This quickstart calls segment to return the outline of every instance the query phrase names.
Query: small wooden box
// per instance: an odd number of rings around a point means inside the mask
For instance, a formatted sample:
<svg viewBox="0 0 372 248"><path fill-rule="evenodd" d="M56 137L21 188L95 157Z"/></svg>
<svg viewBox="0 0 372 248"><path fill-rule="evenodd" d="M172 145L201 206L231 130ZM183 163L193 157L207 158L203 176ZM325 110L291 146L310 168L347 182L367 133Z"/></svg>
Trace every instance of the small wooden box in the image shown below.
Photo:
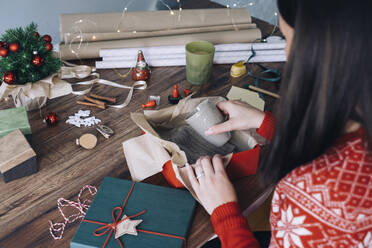
<svg viewBox="0 0 372 248"><path fill-rule="evenodd" d="M12 108L1 110L0 111L0 137L2 137L18 129L22 130L21 131L26 137L30 142L31 138L31 127L28 118L27 112L25 107L20 107L16 108Z"/></svg>
<svg viewBox="0 0 372 248"><path fill-rule="evenodd" d="M25 137L21 131L17 129L3 137L0 138L0 174L4 181L7 182L36 173L38 170L36 154L27 141Z"/></svg>

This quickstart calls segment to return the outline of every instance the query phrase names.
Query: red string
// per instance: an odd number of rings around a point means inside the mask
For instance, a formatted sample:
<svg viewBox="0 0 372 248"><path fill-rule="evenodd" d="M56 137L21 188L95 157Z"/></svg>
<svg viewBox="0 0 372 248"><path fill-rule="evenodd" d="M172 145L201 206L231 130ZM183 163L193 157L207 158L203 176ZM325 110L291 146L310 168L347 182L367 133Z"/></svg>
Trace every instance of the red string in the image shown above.
<svg viewBox="0 0 372 248"><path fill-rule="evenodd" d="M141 229L137 229L137 231L145 233L157 235L162 236L174 238L183 240L184 242L184 247L186 248L186 238L184 237L170 234L155 232Z"/></svg>
<svg viewBox="0 0 372 248"><path fill-rule="evenodd" d="M53 223L50 219L49 222L50 226L49 230L51 235L55 240L62 239L66 225L69 223L72 223L76 221L84 218L85 214L91 203L91 199L87 199L83 200L82 196L85 191L88 191L90 198L94 197L97 191L97 187L86 185L80 191L77 198L76 202L63 198L59 198L57 202L57 207L65 222ZM71 208L75 209L75 213L70 215L66 215L64 211L65 208Z"/></svg>
<svg viewBox="0 0 372 248"><path fill-rule="evenodd" d="M113 232L116 234L116 229L117 225L125 221L125 220L133 218L141 215L145 213L146 209L136 214L127 217L121 220L119 220L122 214L128 200L134 188L135 184L135 182L134 182L131 187L131 188L126 197L121 207L115 207L112 212L113 222L114 223L106 223L92 220L88 220L84 219L81 221L99 225L103 225L102 226L96 229L93 234L98 237L102 236L109 232L103 245L102 248L105 248ZM169 234L150 231L141 229L137 229L137 231L145 233L174 238L180 239L184 241L184 247L186 247L186 241L185 237ZM119 244L121 248L124 248L123 244L121 243L120 239L116 239ZM116 217L115 214L119 209L119 213Z"/></svg>

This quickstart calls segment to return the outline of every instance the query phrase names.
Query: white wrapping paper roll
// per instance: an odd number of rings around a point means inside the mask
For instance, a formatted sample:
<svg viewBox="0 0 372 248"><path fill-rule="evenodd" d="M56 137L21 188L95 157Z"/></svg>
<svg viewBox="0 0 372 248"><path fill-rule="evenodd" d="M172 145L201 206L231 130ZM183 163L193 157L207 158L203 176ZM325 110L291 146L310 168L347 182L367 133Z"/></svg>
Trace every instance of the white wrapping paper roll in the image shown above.
<svg viewBox="0 0 372 248"><path fill-rule="evenodd" d="M96 61L96 68L99 69L125 68L129 68L135 66L136 61L132 59L130 60L126 60ZM148 64L153 67L174 66L186 66L186 58L168 58L164 59L157 58L153 59L145 58ZM250 63L271 62L285 62L286 58L285 54L278 54L276 55L263 55L257 56L251 59ZM214 64L233 64L241 60L247 60L249 56L233 56L235 57L227 56L215 56L214 60Z"/></svg>
<svg viewBox="0 0 372 248"><path fill-rule="evenodd" d="M99 53L100 57L110 57L135 56L138 54L138 50L142 50L145 56L159 55L174 54L185 53L185 45L178 45L176 46L158 46L148 47L126 48L105 49L101 49ZM250 51L252 47L255 51L268 50L283 50L286 45L285 41L280 42L266 43L243 43L227 44L223 44L215 45L215 52L221 52L244 51Z"/></svg>
<svg viewBox="0 0 372 248"><path fill-rule="evenodd" d="M186 56L184 51L183 53L169 54L154 54L148 55L144 53L145 59L150 61L162 59L184 59ZM232 51L227 52L223 51L224 52L216 52L215 55L216 58L225 57L244 57L248 58L252 55L252 51ZM280 50L260 50L256 51L256 56L278 55L285 55L285 51L282 49ZM136 58L138 53L134 56L117 56L103 57L102 60L105 61L115 61L132 60L136 60Z"/></svg>

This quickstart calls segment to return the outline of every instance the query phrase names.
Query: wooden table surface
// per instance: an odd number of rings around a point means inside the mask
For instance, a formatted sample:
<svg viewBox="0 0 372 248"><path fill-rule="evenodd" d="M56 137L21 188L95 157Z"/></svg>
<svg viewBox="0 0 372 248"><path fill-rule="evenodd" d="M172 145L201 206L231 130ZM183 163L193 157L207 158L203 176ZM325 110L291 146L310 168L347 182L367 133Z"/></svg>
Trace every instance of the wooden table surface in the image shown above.
<svg viewBox="0 0 372 248"><path fill-rule="evenodd" d="M161 104L160 108L168 106L167 97L171 92L173 84L178 83L182 89L192 87L186 80L185 67L164 67L160 68L152 68L152 76L145 91L135 91L132 101L128 107L121 109L108 109L104 110L79 106L75 102L80 97L69 95L48 101L47 106L40 111L27 112L32 129L32 145L38 156L39 172L33 175L7 183L0 181L0 248L44 247L69 247L69 243L80 222L66 225L64 239L55 241L49 233L49 225L48 220L55 222L62 222L63 220L58 211L56 203L58 198L62 197L75 201L78 193L84 185L90 185L99 186L104 177L108 176L126 179L130 179L130 174L127 166L122 147L122 142L131 138L141 135L141 130L130 120L129 112L141 111L141 104L146 102L148 95L161 95ZM198 91L198 96L226 95L232 85L241 86L246 83L251 84L255 81L247 76L233 80L229 76L230 65L214 65L211 83L203 87L193 87L193 91ZM102 120L103 123L114 129L115 133L110 139L106 139L97 132L94 127L79 128L65 123L66 118L81 109L91 109L92 115ZM188 247L198 247L213 235L213 230L209 221L209 217L202 207L198 206L188 239ZM255 175L233 182L238 192L240 206L244 209L262 194L263 189L259 184ZM98 141L97 147L92 150L86 150L75 145L75 139L85 133L97 133ZM93 90L94 93L118 98L121 103L126 97L128 90L96 85ZM133 83L130 78L122 79L112 70L98 70L102 78L128 85ZM61 120L56 127L47 127L43 122L41 116L50 111L56 112ZM149 183L168 186L165 180L160 173L144 181ZM256 20L265 35L272 32L272 26ZM261 82L260 87L273 91L278 90L273 83ZM0 102L0 109L13 107L12 99ZM274 100L270 97L265 97L267 109L272 109ZM279 69L283 68L283 63L267 63L266 66ZM254 71L259 71L259 67L253 64L249 66ZM93 61L84 61L85 64ZM124 69L118 71L125 73Z"/></svg>

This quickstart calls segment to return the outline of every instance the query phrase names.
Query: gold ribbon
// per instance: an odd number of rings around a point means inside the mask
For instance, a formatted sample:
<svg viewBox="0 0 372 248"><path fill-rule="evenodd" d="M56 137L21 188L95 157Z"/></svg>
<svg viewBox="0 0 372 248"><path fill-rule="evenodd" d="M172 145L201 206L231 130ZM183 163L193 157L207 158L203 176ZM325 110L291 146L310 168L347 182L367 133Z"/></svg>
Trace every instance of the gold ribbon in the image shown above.
<svg viewBox="0 0 372 248"><path fill-rule="evenodd" d="M95 84L100 84L118 88L126 89L130 90L123 104L115 105L107 105L108 107L120 109L126 107L130 102L133 96L134 90L143 90L147 88L147 84L146 81L137 81L131 86L124 85L116 83L111 81L105 80L100 78L100 74L96 72L96 68L85 65L75 65L71 63L63 61L67 66L62 66L59 72L59 77L62 79L67 79L76 78L81 79L86 78L90 76L95 77L94 79L86 81L76 83L73 85L84 85L89 86L87 89L79 91L72 90L71 94L78 95L84 95L90 92L94 85Z"/></svg>
<svg viewBox="0 0 372 248"><path fill-rule="evenodd" d="M100 84L123 89L129 89L129 92L126 98L122 104L114 105L107 105L108 107L120 109L128 106L133 96L134 90L143 90L147 88L147 83L144 81L136 81L133 85L129 86L102 79L100 78L100 74L96 72L96 68L85 65L77 65L64 61L63 62L65 65L61 67L59 71L43 79L36 82L31 82L24 85L10 85L3 83L0 87L0 100L5 97L11 95L17 107L18 106L26 106L27 110L31 110L43 107L45 105L47 98L53 99L60 96L67 95L71 93L75 95L84 95L90 92L95 84ZM72 84L64 80L67 79L84 79L92 76L93 79L82 81ZM78 85L82 85L89 86L84 90L78 91L74 90L72 86L76 86Z"/></svg>

